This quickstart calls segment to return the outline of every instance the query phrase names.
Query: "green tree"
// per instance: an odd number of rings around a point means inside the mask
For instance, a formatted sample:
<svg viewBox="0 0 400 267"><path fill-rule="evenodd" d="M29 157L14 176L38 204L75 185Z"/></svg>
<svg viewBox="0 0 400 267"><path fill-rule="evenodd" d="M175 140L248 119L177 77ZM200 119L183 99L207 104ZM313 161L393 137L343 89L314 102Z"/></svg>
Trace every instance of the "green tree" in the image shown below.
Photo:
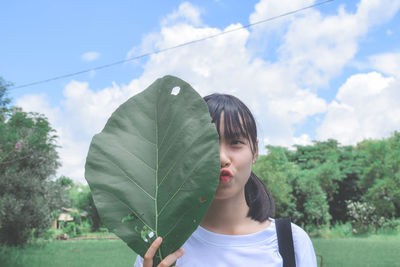
<svg viewBox="0 0 400 267"><path fill-rule="evenodd" d="M327 195L321 187L316 176L318 175L317 171L310 169L305 169L298 172L292 184L293 188L293 194L296 200L296 208L301 217L297 223L304 226L313 226L319 228L325 225L329 225L330 220L331 216L329 212L329 207L327 199Z"/></svg>
<svg viewBox="0 0 400 267"><path fill-rule="evenodd" d="M11 101L11 99L7 97L7 84L1 76L0 78L0 121L3 122L5 121L6 115L9 110L8 107Z"/></svg>
<svg viewBox="0 0 400 267"><path fill-rule="evenodd" d="M333 195L333 199L329 202L330 208L330 213L332 216L333 221L340 221L343 223L348 221L351 219L348 215L347 204L345 204L349 201L355 202L361 200L362 193L358 185L362 171L363 167L362 162L362 157L359 152L352 146L345 146L341 148L341 152L339 158L339 168L341 173L344 177L342 180L338 181L338 187L337 191Z"/></svg>
<svg viewBox="0 0 400 267"><path fill-rule="evenodd" d="M64 188L69 191L74 185L74 184L73 180L65 176L62 176L60 177L55 181Z"/></svg>
<svg viewBox="0 0 400 267"><path fill-rule="evenodd" d="M290 217L294 220L299 217L299 215L296 210L296 203L292 193L292 187L291 183L298 169L296 165L288 161L286 154L286 148L281 147L267 146L269 152L268 155L260 155L256 163L253 167L253 171L264 183L270 191L274 199L276 207L275 213L276 217Z"/></svg>
<svg viewBox="0 0 400 267"><path fill-rule="evenodd" d="M2 119L0 123L0 243L11 245L23 245L34 229L36 237L51 225L51 212L60 206L59 196L55 194L54 187L50 179L55 173L59 165L55 142L56 136L48 121L42 114L24 112L19 108L7 106L10 101L5 99L6 88L2 82L1 87L0 104Z"/></svg>
<svg viewBox="0 0 400 267"><path fill-rule="evenodd" d="M337 191L339 186L338 182L344 178L340 170L339 160L341 152L341 149L338 142L332 138L327 141L314 141L313 145L302 146L298 145L296 147L296 152L291 153L290 157L292 161L298 164L302 170L313 170L313 175L318 181L322 189L323 189L327 196L328 201L332 200L334 195Z"/></svg>
<svg viewBox="0 0 400 267"><path fill-rule="evenodd" d="M71 203L73 207L78 209L87 213L87 217L91 225L92 231L97 231L101 227L102 223L96 208L94 202L91 191L88 185L83 185L78 183L73 185L69 191L69 196Z"/></svg>
<svg viewBox="0 0 400 267"><path fill-rule="evenodd" d="M362 192L365 193L373 186L376 180L383 179L384 177L389 175L385 162L386 155L389 151L388 143L384 140L366 140L357 144L357 148L363 156L363 165L364 167L359 184L360 188L364 191Z"/></svg>
<svg viewBox="0 0 400 267"><path fill-rule="evenodd" d="M351 146L341 146L335 139L329 139L326 141L314 141L313 145L302 146L297 145L295 151L288 151L288 157L291 162L295 163L300 167L301 171L305 171L313 179L317 180L319 185L323 191L327 202L329 206L329 213L331 218L331 222L339 221L344 222L349 220L347 209L346 200L357 201L361 199L362 193L359 187L359 182L363 167L362 159L363 157L360 152ZM322 203L322 197L318 199ZM305 175L299 175L300 177Z"/></svg>
<svg viewBox="0 0 400 267"><path fill-rule="evenodd" d="M328 200L333 198L333 194L337 191L337 181L340 180L340 172L337 163L337 141L331 140L328 142L315 143L314 146L297 146L294 152L282 147L267 146L269 153L265 156L260 156L252 170L260 177L270 190L276 202L276 213L277 217L290 216L297 224L318 227L329 224L330 218Z"/></svg>
<svg viewBox="0 0 400 267"><path fill-rule="evenodd" d="M288 158L300 168L296 179L293 184L294 190L297 200L297 208L304 217L303 223L312 224L318 227L324 224L328 224L331 218L330 211L336 207L335 196L338 193L340 184L344 177L341 171L339 162L340 156L342 152L339 144L335 139L330 139L326 141L314 141L314 145L296 145L296 151L288 151Z"/></svg>
<svg viewBox="0 0 400 267"><path fill-rule="evenodd" d="M327 162L336 162L338 158L339 145L338 141L333 139L329 139L326 141L314 141L313 145L305 145L307 146L299 145L295 145L296 150L292 152L292 151L288 152L288 157L291 162L294 162L303 169L313 169Z"/></svg>
<svg viewBox="0 0 400 267"><path fill-rule="evenodd" d="M58 218L61 211L61 207L69 207L71 202L69 198L69 190L68 186L64 185L58 181L58 179L55 181L47 181L46 186L46 198L49 202L48 201L50 212L51 210L51 215L52 219L56 219Z"/></svg>
<svg viewBox="0 0 400 267"><path fill-rule="evenodd" d="M396 218L400 217L400 132L395 131L392 136L388 140L388 144L390 151L386 159L388 164L388 168L392 178L391 184L388 185L388 195L389 201L393 202L395 214L394 214Z"/></svg>
<svg viewBox="0 0 400 267"><path fill-rule="evenodd" d="M390 138L383 140L366 140L358 144L357 148L364 157L364 167L359 184L360 188L363 193L363 201L367 202L373 205L377 215L387 218L396 217L400 217L400 132L395 132Z"/></svg>

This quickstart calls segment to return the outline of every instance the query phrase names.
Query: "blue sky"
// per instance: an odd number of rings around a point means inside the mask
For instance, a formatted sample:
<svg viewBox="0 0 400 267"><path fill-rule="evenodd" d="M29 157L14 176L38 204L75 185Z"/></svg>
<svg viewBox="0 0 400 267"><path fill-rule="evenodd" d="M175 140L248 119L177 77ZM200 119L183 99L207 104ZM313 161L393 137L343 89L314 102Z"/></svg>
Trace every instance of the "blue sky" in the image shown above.
<svg viewBox="0 0 400 267"><path fill-rule="evenodd" d="M248 105L255 115L259 128L260 150L265 154L265 144L289 146L296 144L309 144L313 140L337 139L343 144L354 144L366 138L385 138L400 127L400 0L365 0L349 1L337 0L302 12L206 41L116 66L30 87L10 89L9 93L14 103L27 111L37 111L45 114L58 132L62 165L58 175L64 174L78 181L83 181L84 163L91 137L101 130L112 111L129 98L144 89L156 79L168 74L175 75L187 81L202 95L217 92L235 94ZM208 1L26 1L22 2L8 1L0 4L2 12L0 55L0 76L17 86L106 64L214 34L298 9L319 2L311 0L285 0L233 1Z"/></svg>

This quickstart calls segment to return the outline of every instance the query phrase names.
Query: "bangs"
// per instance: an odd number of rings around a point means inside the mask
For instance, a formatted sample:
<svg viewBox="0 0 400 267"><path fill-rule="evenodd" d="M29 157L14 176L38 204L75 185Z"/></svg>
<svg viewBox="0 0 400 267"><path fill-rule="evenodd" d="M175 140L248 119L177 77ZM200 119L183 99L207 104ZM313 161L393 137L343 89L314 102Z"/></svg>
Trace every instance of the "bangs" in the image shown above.
<svg viewBox="0 0 400 267"><path fill-rule="evenodd" d="M224 132L224 136L226 139L239 138L241 137L247 139L252 146L252 151L256 141L257 132L255 122L253 117L248 109L240 100L233 96L217 94L215 94L205 97L209 110L212 119L212 123L215 123L219 135L221 138L220 128L221 130L221 114L223 113Z"/></svg>
<svg viewBox="0 0 400 267"><path fill-rule="evenodd" d="M225 110L221 110L221 112L216 112L212 122L216 123L216 125L219 136L222 136L220 131L221 127L221 122L222 114L223 112L223 117L224 137L227 139L241 138L240 137L250 140L250 138L247 129L247 125L246 120L243 120L243 116L240 111L235 112L231 110L231 112Z"/></svg>

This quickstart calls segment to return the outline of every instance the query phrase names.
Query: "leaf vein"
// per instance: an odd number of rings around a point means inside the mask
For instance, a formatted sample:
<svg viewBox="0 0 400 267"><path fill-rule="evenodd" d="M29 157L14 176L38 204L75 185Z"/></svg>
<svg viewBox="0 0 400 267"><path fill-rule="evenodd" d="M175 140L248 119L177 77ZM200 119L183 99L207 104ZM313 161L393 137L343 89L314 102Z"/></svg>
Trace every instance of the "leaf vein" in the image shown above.
<svg viewBox="0 0 400 267"><path fill-rule="evenodd" d="M149 165L143 160L137 156L133 153L127 150L122 146L120 148L124 151L131 155L132 155L137 159L147 166L149 168L154 171L155 171L157 170L153 168Z"/></svg>
<svg viewBox="0 0 400 267"><path fill-rule="evenodd" d="M170 172L175 166L178 161L178 158L170 168L166 174L161 180L160 184L158 185L160 186L168 176ZM197 141L198 141L198 139L202 137L203 133L207 131L207 129L206 129L202 132L201 132L199 136L193 140L193 142L187 147L192 147L193 144ZM186 149L183 155L183 156L187 154L190 150L188 149ZM197 162L199 162L198 160Z"/></svg>
<svg viewBox="0 0 400 267"><path fill-rule="evenodd" d="M167 128L163 138L161 141L160 146L162 146L164 142L164 140L168 133L169 129L172 124L173 120L170 120L170 122Z"/></svg>
<svg viewBox="0 0 400 267"><path fill-rule="evenodd" d="M175 140L177 140L176 139L182 131L186 129L186 124L190 124L190 120L191 121L195 119L191 119L187 121L180 129L175 132L175 137L176 135ZM161 162L163 161L165 156L167 155L169 150L175 145L176 141L174 142L171 142L171 143L168 148L167 148L165 153L163 155L162 159L159 161Z"/></svg>
<svg viewBox="0 0 400 267"><path fill-rule="evenodd" d="M191 209L187 209L180 217L176 222L176 224L172 227L171 227L170 231L166 233L163 237L165 240L167 236L175 229L178 224L182 219L190 210Z"/></svg>
<svg viewBox="0 0 400 267"><path fill-rule="evenodd" d="M143 221L139 215L133 210L131 209L129 205L128 205L120 199L113 194L109 192L105 191L102 191L105 193L109 195L113 198L117 200L122 204L128 208L138 219L152 231L154 231L147 223Z"/></svg>
<svg viewBox="0 0 400 267"><path fill-rule="evenodd" d="M154 143L149 140L143 136L138 132L135 134L130 134L140 138L141 139L154 146L156 146L156 143Z"/></svg>
<svg viewBox="0 0 400 267"><path fill-rule="evenodd" d="M134 179L133 179L117 164L110 159L107 159L118 168L128 179L129 181L133 183L147 195L152 199L154 200L154 197L149 194L151 193L149 193L143 188L138 184L136 183Z"/></svg>
<svg viewBox="0 0 400 267"><path fill-rule="evenodd" d="M177 190L173 195L166 203L162 208L159 213L159 217L161 214L164 210L174 198L184 185L189 179L190 175L196 170L197 170L196 168L202 161L202 157L195 165L191 171L187 176L186 178Z"/></svg>

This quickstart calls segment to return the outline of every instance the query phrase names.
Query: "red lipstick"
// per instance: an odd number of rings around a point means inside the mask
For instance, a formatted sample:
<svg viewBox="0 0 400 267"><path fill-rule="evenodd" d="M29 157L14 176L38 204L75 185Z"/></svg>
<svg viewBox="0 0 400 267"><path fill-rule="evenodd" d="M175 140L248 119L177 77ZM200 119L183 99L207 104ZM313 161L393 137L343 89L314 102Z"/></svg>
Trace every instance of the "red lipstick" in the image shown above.
<svg viewBox="0 0 400 267"><path fill-rule="evenodd" d="M220 181L224 182L228 182L231 178L234 175L227 169L221 169L220 174Z"/></svg>

